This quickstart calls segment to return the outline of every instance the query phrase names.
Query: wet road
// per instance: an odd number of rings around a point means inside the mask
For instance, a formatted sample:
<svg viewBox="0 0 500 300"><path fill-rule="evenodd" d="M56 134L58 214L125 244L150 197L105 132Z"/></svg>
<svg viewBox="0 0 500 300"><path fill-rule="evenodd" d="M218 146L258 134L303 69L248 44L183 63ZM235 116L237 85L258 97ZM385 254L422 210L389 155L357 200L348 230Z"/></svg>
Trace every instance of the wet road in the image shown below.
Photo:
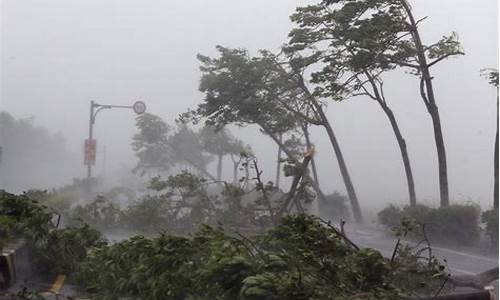
<svg viewBox="0 0 500 300"><path fill-rule="evenodd" d="M462 251L436 246L432 246L433 256L441 260L446 260L449 271L453 274L464 274L473 275L498 266L498 257L492 256L486 256L478 254L469 253ZM385 232L376 229L360 228L350 228L347 226L345 230L348 237L360 247L369 247L379 250L385 257L391 257L396 242L396 238L393 238Z"/></svg>

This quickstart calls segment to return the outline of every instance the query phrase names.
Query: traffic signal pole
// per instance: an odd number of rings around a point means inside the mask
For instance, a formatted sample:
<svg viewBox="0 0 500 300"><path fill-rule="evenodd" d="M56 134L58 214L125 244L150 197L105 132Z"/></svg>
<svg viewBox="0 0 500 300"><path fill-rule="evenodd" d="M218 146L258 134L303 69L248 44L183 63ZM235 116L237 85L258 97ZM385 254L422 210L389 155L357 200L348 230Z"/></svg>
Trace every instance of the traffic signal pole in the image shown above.
<svg viewBox="0 0 500 300"><path fill-rule="evenodd" d="M90 104L89 129L88 140L85 144L85 162L87 166L87 178L92 177L92 166L95 160L95 154L97 151L96 145L93 141L93 128L97 114L103 109L122 108L133 109L134 112L139 115L144 113L146 109L146 105L141 101L136 101L132 106L114 105L104 105L91 101ZM88 152L92 148L95 150L93 159L92 160Z"/></svg>

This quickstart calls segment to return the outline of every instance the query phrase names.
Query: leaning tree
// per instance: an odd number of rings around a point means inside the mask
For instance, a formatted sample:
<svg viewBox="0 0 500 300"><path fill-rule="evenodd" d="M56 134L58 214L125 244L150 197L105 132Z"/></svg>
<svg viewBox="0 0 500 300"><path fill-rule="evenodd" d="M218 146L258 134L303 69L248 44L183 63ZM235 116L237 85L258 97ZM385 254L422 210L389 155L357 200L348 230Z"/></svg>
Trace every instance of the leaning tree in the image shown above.
<svg viewBox="0 0 500 300"><path fill-rule="evenodd" d="M204 74L201 81L200 90L205 93L205 102L198 106L194 114L207 118L208 123L220 126L231 123L238 125L249 124L256 124L280 146L288 157L296 161L296 156L285 143L280 140L279 135L296 130L303 131L305 124L321 125L326 128L335 151L352 205L354 217L358 221L362 222L362 214L342 154L331 125L325 115L322 104L308 91L303 81L297 81L293 74L277 61L276 56L266 51L261 51L259 57L250 57L247 51L242 49L230 49L219 46L220 58L199 57L203 64L201 69ZM319 197L323 196L319 187L315 181L313 185Z"/></svg>
<svg viewBox="0 0 500 300"><path fill-rule="evenodd" d="M379 44L368 41L372 39L387 41L397 38L397 34L392 31L381 31L377 25L382 24L389 26L394 19L382 12L374 20L359 17L362 12L373 9L367 1L356 6L350 5L340 5L329 7L323 4L298 9L291 19L299 26L289 33L290 40L284 49L296 69L300 70L311 67L315 70L311 74L311 82L315 85L314 96L341 101L351 97L360 96L366 96L377 103L388 119L399 147L406 176L410 206L416 205L416 196L413 175L406 143L394 114L388 104L384 93L382 77L383 73L393 68L388 64L380 63L375 57L385 51L385 44ZM403 26L397 23L391 26Z"/></svg>
<svg viewBox="0 0 500 300"><path fill-rule="evenodd" d="M287 145L287 141L280 139L281 135L295 133L300 127L296 114L276 100L272 92L263 88L263 79L269 74L267 66L261 60L249 57L247 51L242 49L233 49L217 46L220 56L216 58L198 55L201 65L202 76L199 89L204 93L204 100L196 109L181 115L180 119L185 122L190 121L197 122L201 119L205 119L205 124L218 129L230 124L238 126L257 125L263 133L271 138L283 151L292 165L300 165L297 153ZM313 181L312 186L320 196L319 187ZM304 177L311 181L309 175Z"/></svg>
<svg viewBox="0 0 500 300"><path fill-rule="evenodd" d="M264 90L271 95L273 99L294 115L300 124L306 140L310 142L307 126L312 125L320 126L324 128L334 151L339 167L340 171L351 205L354 217L359 222L363 221L362 213L352 181L337 137L334 131L332 123L328 118L325 111L326 103L319 97L310 90L304 76L305 70L303 66L309 64L314 58L314 56L302 59L299 65L296 59L292 60L284 60L278 55L273 54L268 51L261 51L261 57L253 59L259 61L267 71L267 75L263 81ZM312 164L314 174L316 165Z"/></svg>
<svg viewBox="0 0 500 300"><path fill-rule="evenodd" d="M332 49L341 49L342 57L352 57L348 64L339 69L334 68L325 72L320 72L314 80L321 81L333 81L339 76L346 78L342 72L349 66L358 78L354 78L354 90L359 89L364 93L366 87L371 89L370 93L381 106L391 121L390 113L384 105L383 96L380 86L373 86L373 83L381 83L378 73L382 70L388 70L398 68L409 68L413 74L420 78L419 93L432 120L438 160L441 206L449 206L448 182L445 147L438 108L435 95L430 68L447 58L463 54L459 44L457 35L453 33L431 44L424 44L421 38L418 26L425 18L419 20L415 19L410 4L405 0L375 0L371 1L357 0L325 0L318 4L298 8L292 19L299 24L299 28L292 32L292 38L298 48L321 42ZM336 56L330 56L328 52L316 57L328 65L332 59L335 66ZM333 91L345 88L342 84L332 84ZM335 74L334 79L327 76ZM333 92L327 88L325 92ZM364 75L365 79L358 79ZM379 90L378 97L375 90ZM335 36L330 40L331 35Z"/></svg>

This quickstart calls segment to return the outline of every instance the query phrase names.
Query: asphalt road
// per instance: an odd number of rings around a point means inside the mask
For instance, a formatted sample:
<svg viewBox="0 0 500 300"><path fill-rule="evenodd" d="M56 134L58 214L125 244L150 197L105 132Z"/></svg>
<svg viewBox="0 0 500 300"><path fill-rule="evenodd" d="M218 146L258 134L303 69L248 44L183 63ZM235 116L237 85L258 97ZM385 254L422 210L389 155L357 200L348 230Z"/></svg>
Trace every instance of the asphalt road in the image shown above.
<svg viewBox="0 0 500 300"><path fill-rule="evenodd" d="M464 274L473 275L498 266L498 256L486 256L478 254L464 252L464 250L456 250L432 245L432 252L435 257L441 260L446 260L446 264L449 270L452 274ZM396 243L396 239L385 232L380 230L369 228L350 228L346 226L345 230L348 237L360 247L368 247L376 249L382 253L385 257L391 257Z"/></svg>

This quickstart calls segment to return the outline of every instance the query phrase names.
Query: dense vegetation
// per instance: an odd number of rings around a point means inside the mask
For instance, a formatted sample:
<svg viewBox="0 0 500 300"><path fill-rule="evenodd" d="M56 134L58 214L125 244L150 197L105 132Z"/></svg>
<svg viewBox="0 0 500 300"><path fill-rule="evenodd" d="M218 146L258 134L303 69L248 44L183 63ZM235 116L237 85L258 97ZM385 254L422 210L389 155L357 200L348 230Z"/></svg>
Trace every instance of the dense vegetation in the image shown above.
<svg viewBox="0 0 500 300"><path fill-rule="evenodd" d="M300 214L282 218L276 226L249 237L220 225L201 225L190 235L181 235L164 232L148 237L138 235L114 244L106 244L99 232L86 226L59 228L52 221L54 216L51 210L31 198L29 194L15 195L2 192L0 196L1 228L10 228L1 235L3 241L16 237L25 237L33 251L33 262L41 274L73 274L80 286L95 299L112 299L129 298L152 299L346 299L353 296L368 299L398 299L418 293L435 293L441 281L446 279L443 267L432 256L423 261L414 253L420 249L397 248L394 257L387 259L374 249L361 249L350 241L340 230L316 217Z"/></svg>
<svg viewBox="0 0 500 300"><path fill-rule="evenodd" d="M59 273L69 274L76 270L77 266L86 256L87 248L103 245L104 241L101 233L85 225L77 227L58 228L58 217L52 210L36 201L29 193L14 195L0 190L0 246L15 238L24 238L27 242L27 246L31 250L33 267L42 276L49 276Z"/></svg>
<svg viewBox="0 0 500 300"><path fill-rule="evenodd" d="M352 298L375 299L401 299L425 290L436 292L431 288L444 278L443 268L433 259L426 262L419 261L408 249L400 249L392 260L386 259L374 249L359 249L348 240L334 227L314 217L305 215L296 215L283 218L279 225L263 234L248 238L218 227L203 226L193 235L186 237L164 233L151 238L137 236L123 242L92 250L78 275L80 282L98 299L136 298L145 299L346 299Z"/></svg>

